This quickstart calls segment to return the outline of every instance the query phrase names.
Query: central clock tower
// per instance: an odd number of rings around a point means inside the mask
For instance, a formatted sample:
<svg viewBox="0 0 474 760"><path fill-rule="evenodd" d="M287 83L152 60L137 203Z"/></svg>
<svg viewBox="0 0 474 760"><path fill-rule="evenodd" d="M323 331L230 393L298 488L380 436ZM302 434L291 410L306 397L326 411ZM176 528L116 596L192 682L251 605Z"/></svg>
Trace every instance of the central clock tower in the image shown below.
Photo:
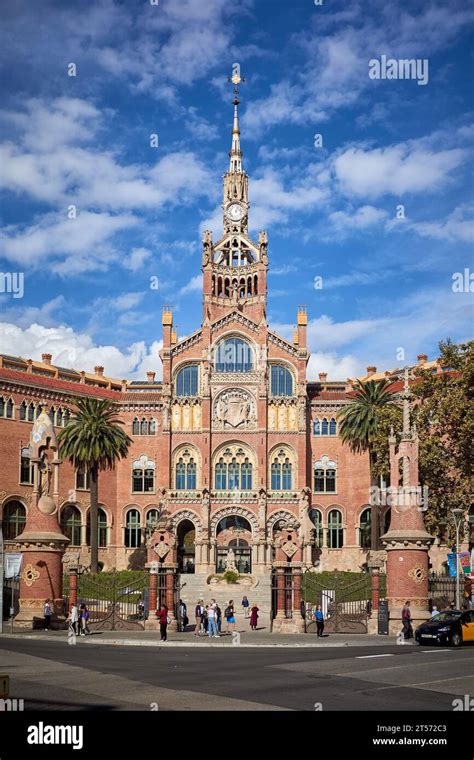
<svg viewBox="0 0 474 760"><path fill-rule="evenodd" d="M260 232L257 244L249 238L248 227L249 210L248 177L242 166L242 152L240 142L238 85L241 81L240 77L232 77L234 87L232 141L229 153L229 167L223 178L223 237L214 244L211 231L205 230L203 238L203 252L202 263L203 279L204 321L212 322L232 309L238 309L259 324L266 321L266 274L268 266L267 249L267 236L265 231Z"/></svg>

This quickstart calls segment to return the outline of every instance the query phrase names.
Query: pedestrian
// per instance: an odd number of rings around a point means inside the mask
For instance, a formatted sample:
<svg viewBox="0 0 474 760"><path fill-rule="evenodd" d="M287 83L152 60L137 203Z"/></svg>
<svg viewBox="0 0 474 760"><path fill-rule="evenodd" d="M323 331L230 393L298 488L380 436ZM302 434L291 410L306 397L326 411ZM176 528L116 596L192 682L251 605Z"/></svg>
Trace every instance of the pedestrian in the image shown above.
<svg viewBox="0 0 474 760"><path fill-rule="evenodd" d="M169 621L168 614L168 610L167 606L163 603L159 609L156 614L159 621L160 627L161 642L167 642L167 628Z"/></svg>
<svg viewBox="0 0 474 760"><path fill-rule="evenodd" d="M219 637L217 628L216 609L216 604L215 599L211 599L211 604L207 607L208 619L208 634L209 638L214 637Z"/></svg>
<svg viewBox="0 0 474 760"><path fill-rule="evenodd" d="M249 606L249 602L247 596L243 596L242 602L241 602L243 609L245 619L246 618L248 617Z"/></svg>
<svg viewBox="0 0 474 760"><path fill-rule="evenodd" d="M195 628L194 635L199 636L201 632L202 622L204 610L202 603L204 600L200 599L197 604L195 608Z"/></svg>
<svg viewBox="0 0 474 760"><path fill-rule="evenodd" d="M256 630L257 628L258 616L259 607L254 603L251 608L250 620L250 624L251 630Z"/></svg>
<svg viewBox="0 0 474 760"><path fill-rule="evenodd" d="M306 605L304 600L303 599L301 600L300 609L301 615L304 620L306 617Z"/></svg>
<svg viewBox="0 0 474 760"><path fill-rule="evenodd" d="M433 605L431 614L431 618L434 618L437 614L438 616L439 612L436 605Z"/></svg>
<svg viewBox="0 0 474 760"><path fill-rule="evenodd" d="M324 630L324 614L320 604L318 604L314 613L314 620L316 621L317 631L317 637L322 638Z"/></svg>
<svg viewBox="0 0 474 760"><path fill-rule="evenodd" d="M207 634L208 630L208 606L207 604L203 611L203 616L202 620L204 632Z"/></svg>
<svg viewBox="0 0 474 760"><path fill-rule="evenodd" d="M233 600L230 600L229 603L224 612L226 618L227 624L226 631L229 633L235 630L235 617L234 604Z"/></svg>
<svg viewBox="0 0 474 760"><path fill-rule="evenodd" d="M69 616L68 623L74 634L77 635L78 631L78 622L79 618L78 613L78 609L76 604L71 605Z"/></svg>
<svg viewBox="0 0 474 760"><path fill-rule="evenodd" d="M413 633L411 621L410 602L411 601L407 600L403 608L402 612L403 634L405 640L409 640L413 637Z"/></svg>
<svg viewBox="0 0 474 760"><path fill-rule="evenodd" d="M88 628L88 623L90 616L89 612L85 604L81 604L79 612L79 635L84 636L90 633L89 626Z"/></svg>
<svg viewBox="0 0 474 760"><path fill-rule="evenodd" d="M52 614L52 609L49 598L45 600L43 611L44 613L44 631L48 631L50 626Z"/></svg>
<svg viewBox="0 0 474 760"><path fill-rule="evenodd" d="M178 629L180 632L184 632L186 628L187 622L187 607L185 603L180 598L178 608Z"/></svg>
<svg viewBox="0 0 474 760"><path fill-rule="evenodd" d="M222 611L218 604L216 604L216 616L217 628L219 635L221 634L222 618Z"/></svg>
<svg viewBox="0 0 474 760"><path fill-rule="evenodd" d="M139 596L137 603L137 611L138 619L141 620L144 618L144 614L145 606L143 600L141 596Z"/></svg>

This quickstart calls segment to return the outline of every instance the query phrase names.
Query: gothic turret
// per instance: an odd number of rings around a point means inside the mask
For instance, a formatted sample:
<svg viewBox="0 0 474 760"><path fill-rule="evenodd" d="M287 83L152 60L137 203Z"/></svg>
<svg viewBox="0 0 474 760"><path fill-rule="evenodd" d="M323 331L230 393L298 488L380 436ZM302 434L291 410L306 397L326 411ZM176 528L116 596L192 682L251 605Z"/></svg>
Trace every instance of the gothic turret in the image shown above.
<svg viewBox="0 0 474 760"><path fill-rule="evenodd" d="M204 319L212 321L232 309L237 308L258 323L265 319L266 295L266 271L268 266L266 233L261 231L258 243L253 242L248 235L249 200L248 195L248 177L242 166L242 153L240 141L238 85L243 81L238 73L234 73L230 81L234 84L232 140L229 155L229 168L223 178L223 237L213 245L211 231L205 231L203 238L203 254L202 259L203 279Z"/></svg>

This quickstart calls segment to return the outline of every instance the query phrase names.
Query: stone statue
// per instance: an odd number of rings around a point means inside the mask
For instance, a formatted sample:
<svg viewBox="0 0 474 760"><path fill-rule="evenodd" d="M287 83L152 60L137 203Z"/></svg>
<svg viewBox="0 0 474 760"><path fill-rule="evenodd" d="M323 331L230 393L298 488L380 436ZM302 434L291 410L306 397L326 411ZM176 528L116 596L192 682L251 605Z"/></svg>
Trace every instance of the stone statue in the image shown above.
<svg viewBox="0 0 474 760"><path fill-rule="evenodd" d="M190 407L188 403L186 403L183 407L183 429L188 430L191 428L191 411Z"/></svg>
<svg viewBox="0 0 474 760"><path fill-rule="evenodd" d="M270 404L268 408L268 428L271 430L275 430L276 412L275 406L274 404Z"/></svg>
<svg viewBox="0 0 474 760"><path fill-rule="evenodd" d="M208 230L205 230L203 236L203 241L202 266L204 267L208 265L210 261L211 257L212 245L212 232Z"/></svg>
<svg viewBox="0 0 474 760"><path fill-rule="evenodd" d="M173 405L172 414L172 426L174 430L179 430L180 428L181 414L180 404L175 404Z"/></svg>
<svg viewBox="0 0 474 760"><path fill-rule="evenodd" d="M199 403L196 403L193 408L193 428L196 429L200 429L201 425L201 407Z"/></svg>

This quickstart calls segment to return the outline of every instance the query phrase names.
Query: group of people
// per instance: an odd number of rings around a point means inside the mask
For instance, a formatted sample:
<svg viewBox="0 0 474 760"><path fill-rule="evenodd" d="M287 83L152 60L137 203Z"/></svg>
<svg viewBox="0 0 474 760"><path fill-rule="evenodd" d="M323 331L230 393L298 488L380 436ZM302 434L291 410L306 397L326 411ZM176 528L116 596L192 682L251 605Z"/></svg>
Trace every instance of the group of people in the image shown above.
<svg viewBox="0 0 474 760"><path fill-rule="evenodd" d="M209 638L214 637L220 637L222 630L222 611L215 599L211 599L210 604L204 605L203 599L199 599L195 608L195 626L194 635L198 636L202 634L207 634ZM246 618L248 618L250 613L250 627L252 631L257 629L259 607L255 604L250 605L246 596L244 596L241 604ZM226 623L226 633L231 634L235 629L236 622L234 601L230 600L224 611L224 616Z"/></svg>
<svg viewBox="0 0 474 760"><path fill-rule="evenodd" d="M69 630L76 635L86 636L86 634L90 634L89 624L90 614L86 604L81 604L79 608L74 603L70 609L67 621Z"/></svg>

